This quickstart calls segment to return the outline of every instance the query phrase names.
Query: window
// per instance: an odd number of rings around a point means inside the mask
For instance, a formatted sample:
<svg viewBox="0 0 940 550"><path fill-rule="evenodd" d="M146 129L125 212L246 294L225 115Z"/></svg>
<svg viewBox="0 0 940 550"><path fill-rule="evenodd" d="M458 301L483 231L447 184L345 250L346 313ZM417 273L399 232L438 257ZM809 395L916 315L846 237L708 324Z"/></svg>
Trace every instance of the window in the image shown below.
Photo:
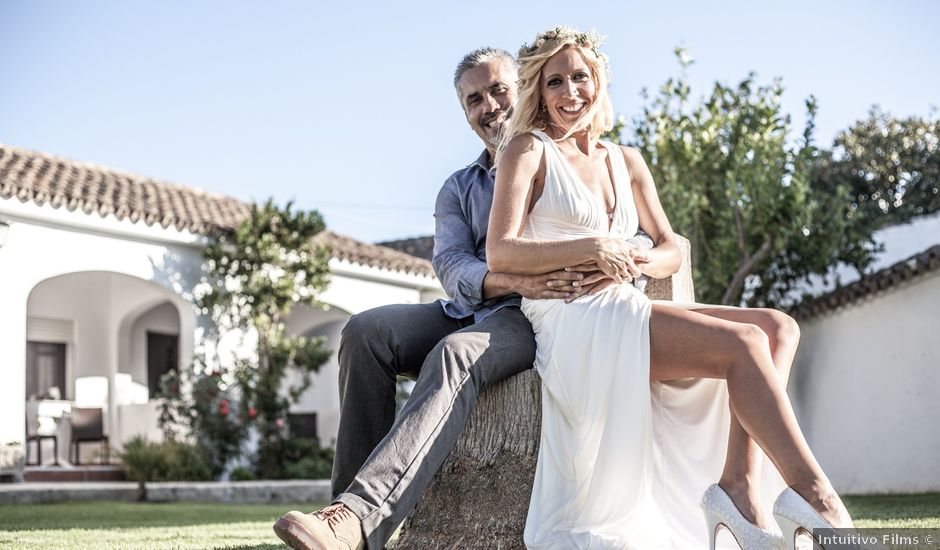
<svg viewBox="0 0 940 550"><path fill-rule="evenodd" d="M66 344L28 341L27 348L26 399L67 399L66 376Z"/></svg>
<svg viewBox="0 0 940 550"><path fill-rule="evenodd" d="M179 335L164 334L147 331L147 364L149 395L152 399L160 391L160 378L171 370L179 371Z"/></svg>
<svg viewBox="0 0 940 550"><path fill-rule="evenodd" d="M288 415L288 420L292 436L311 439L318 442L317 429L317 413L292 413Z"/></svg>

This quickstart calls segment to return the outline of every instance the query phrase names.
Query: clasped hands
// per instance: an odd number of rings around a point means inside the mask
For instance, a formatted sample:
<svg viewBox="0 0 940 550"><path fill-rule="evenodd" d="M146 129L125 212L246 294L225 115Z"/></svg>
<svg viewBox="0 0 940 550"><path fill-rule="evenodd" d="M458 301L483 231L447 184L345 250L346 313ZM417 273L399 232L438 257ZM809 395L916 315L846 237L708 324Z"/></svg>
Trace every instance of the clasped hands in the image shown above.
<svg viewBox="0 0 940 550"><path fill-rule="evenodd" d="M526 283L519 293L526 298L535 299L563 299L570 302L585 294L595 294L614 284L629 283L642 274L640 265L651 262L645 248L636 247L617 239L599 239L591 261L544 274L526 277Z"/></svg>

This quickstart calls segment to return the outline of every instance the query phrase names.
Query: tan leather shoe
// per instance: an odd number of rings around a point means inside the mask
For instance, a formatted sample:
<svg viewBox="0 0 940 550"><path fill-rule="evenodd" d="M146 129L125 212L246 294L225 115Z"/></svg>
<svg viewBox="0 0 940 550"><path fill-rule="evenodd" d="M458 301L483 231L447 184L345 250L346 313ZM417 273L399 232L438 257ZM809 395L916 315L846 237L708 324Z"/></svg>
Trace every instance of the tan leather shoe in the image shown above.
<svg viewBox="0 0 940 550"><path fill-rule="evenodd" d="M289 512L277 520L273 528L279 538L295 550L362 550L366 547L360 521L344 504L335 504L316 512L306 514L296 511Z"/></svg>

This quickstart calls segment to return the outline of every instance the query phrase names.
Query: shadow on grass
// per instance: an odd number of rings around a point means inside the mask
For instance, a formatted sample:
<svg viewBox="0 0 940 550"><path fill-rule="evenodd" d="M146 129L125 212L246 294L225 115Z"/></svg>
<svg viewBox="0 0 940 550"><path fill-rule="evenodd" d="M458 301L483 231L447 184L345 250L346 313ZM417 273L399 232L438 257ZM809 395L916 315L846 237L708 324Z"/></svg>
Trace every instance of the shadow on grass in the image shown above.
<svg viewBox="0 0 940 550"><path fill-rule="evenodd" d="M257 505L206 503L153 503L119 502L68 502L64 503L0 505L0 530L104 529L154 527L190 526L212 524L226 524L246 522L273 522L281 515L290 510L315 510L325 505L321 503L289 504L263 504Z"/></svg>

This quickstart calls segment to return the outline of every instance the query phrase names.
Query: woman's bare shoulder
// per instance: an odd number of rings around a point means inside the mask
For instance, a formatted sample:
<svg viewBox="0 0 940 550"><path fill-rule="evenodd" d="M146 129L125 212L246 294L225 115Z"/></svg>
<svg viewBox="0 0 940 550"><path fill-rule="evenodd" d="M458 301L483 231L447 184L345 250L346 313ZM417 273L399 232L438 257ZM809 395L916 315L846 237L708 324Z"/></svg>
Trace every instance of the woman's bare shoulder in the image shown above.
<svg viewBox="0 0 940 550"><path fill-rule="evenodd" d="M520 156L526 153L541 153L544 147L544 142L532 133L519 134L511 138L507 144L505 149L504 154L515 156Z"/></svg>
<svg viewBox="0 0 940 550"><path fill-rule="evenodd" d="M618 145L625 159L628 164L628 168L632 163L642 162L645 163L642 156L641 152L635 147L630 146L626 145Z"/></svg>
<svg viewBox="0 0 940 550"><path fill-rule="evenodd" d="M620 145L621 153L622 151L626 164L628 173L631 174L631 178L635 183L637 180L637 176L647 173L649 170L640 150L634 147L625 145Z"/></svg>

